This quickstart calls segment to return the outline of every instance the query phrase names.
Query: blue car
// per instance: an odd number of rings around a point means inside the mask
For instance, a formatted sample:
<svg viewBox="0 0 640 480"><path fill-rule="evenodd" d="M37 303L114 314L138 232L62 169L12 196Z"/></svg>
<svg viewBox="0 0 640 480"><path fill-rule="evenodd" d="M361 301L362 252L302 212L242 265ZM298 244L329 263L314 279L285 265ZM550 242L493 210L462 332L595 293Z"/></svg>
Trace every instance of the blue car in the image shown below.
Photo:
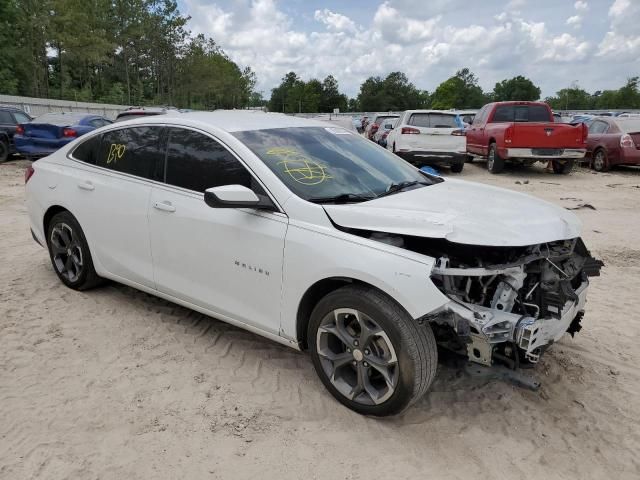
<svg viewBox="0 0 640 480"><path fill-rule="evenodd" d="M78 137L95 129L112 123L111 121L97 115L82 113L66 113L50 113L42 115L29 122L18 125L16 132L13 138L17 152L29 158L35 158L49 155Z"/></svg>

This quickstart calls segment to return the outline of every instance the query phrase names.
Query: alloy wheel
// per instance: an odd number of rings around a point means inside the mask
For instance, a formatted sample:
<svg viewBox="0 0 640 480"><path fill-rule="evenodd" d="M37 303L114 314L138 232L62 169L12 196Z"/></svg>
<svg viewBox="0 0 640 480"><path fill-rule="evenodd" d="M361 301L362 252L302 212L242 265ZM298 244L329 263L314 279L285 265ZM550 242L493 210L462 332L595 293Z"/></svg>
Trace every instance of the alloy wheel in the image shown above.
<svg viewBox="0 0 640 480"><path fill-rule="evenodd" d="M64 277L70 282L76 282L82 273L83 267L83 255L81 246L79 240L71 227L65 223L59 223L54 226L51 232L50 243L54 264L59 274Z"/></svg>
<svg viewBox="0 0 640 480"><path fill-rule="evenodd" d="M394 348L387 334L371 317L355 309L341 308L332 311L324 317L317 331L316 344L318 353L323 370L332 385L344 396L350 400L365 405L378 405L389 399L394 392L398 383L399 373L398 359Z"/></svg>
<svg viewBox="0 0 640 480"><path fill-rule="evenodd" d="M489 151L487 161L487 167L490 172L493 168L494 163L495 159L495 149L491 148Z"/></svg>
<svg viewBox="0 0 640 480"><path fill-rule="evenodd" d="M605 164L604 153L601 149L600 151L598 151L594 159L594 166L595 170L600 171L604 170Z"/></svg>

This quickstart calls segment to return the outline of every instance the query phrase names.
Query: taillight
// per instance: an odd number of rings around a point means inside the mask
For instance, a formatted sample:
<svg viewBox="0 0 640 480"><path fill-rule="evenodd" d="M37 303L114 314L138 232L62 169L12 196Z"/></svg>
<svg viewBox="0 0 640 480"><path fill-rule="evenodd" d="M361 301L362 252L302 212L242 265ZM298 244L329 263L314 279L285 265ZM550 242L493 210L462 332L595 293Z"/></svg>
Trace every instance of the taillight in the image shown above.
<svg viewBox="0 0 640 480"><path fill-rule="evenodd" d="M24 127L21 125L17 125L15 134L22 135L24 135Z"/></svg>
<svg viewBox="0 0 640 480"><path fill-rule="evenodd" d="M588 133L589 133L587 125L584 123L582 123L582 143L585 144L586 144L588 137Z"/></svg>
<svg viewBox="0 0 640 480"><path fill-rule="evenodd" d="M635 145L632 138L629 134L625 134L621 136L620 141L620 147L625 148L633 148L636 146Z"/></svg>
<svg viewBox="0 0 640 480"><path fill-rule="evenodd" d="M420 134L420 130L410 127L402 127L401 132L401 134Z"/></svg>
<svg viewBox="0 0 640 480"><path fill-rule="evenodd" d="M514 130L514 129L513 125L510 125L505 131L504 135L504 139L505 143L511 143Z"/></svg>
<svg viewBox="0 0 640 480"><path fill-rule="evenodd" d="M28 166L25 171L25 185L29 180L34 174L35 172L35 170L32 166Z"/></svg>
<svg viewBox="0 0 640 480"><path fill-rule="evenodd" d="M63 137L67 137L68 138L77 136L77 132L73 129L69 128L64 128L63 131Z"/></svg>
<svg viewBox="0 0 640 480"><path fill-rule="evenodd" d="M466 136L466 131L463 129L456 129L458 130L453 130L451 133L451 135L458 136Z"/></svg>

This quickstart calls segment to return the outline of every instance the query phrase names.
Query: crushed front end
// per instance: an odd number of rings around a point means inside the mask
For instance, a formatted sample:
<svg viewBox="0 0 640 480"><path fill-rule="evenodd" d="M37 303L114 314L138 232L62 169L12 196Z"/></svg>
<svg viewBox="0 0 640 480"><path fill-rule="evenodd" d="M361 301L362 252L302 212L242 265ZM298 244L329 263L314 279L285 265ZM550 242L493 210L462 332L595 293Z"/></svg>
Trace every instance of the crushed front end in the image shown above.
<svg viewBox="0 0 640 480"><path fill-rule="evenodd" d="M546 349L568 332L572 335L580 330L589 282L587 277L599 275L603 263L592 257L580 238L522 247L494 247L465 245L448 243L445 248L436 248L441 252L432 273L433 283L452 300L443 307L428 316L440 344L467 356L471 361L486 365L502 364L512 368L537 363Z"/></svg>

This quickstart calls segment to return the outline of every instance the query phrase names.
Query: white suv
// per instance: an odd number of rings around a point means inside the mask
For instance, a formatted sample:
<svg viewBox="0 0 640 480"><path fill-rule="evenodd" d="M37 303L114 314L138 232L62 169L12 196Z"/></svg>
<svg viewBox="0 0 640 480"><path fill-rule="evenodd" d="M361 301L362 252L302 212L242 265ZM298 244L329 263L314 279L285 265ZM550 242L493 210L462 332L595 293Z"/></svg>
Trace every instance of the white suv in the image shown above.
<svg viewBox="0 0 640 480"><path fill-rule="evenodd" d="M321 381L340 402L359 413L386 416L400 412L426 392L437 371L437 341L483 365L536 363L546 348L565 333L578 331L588 285L587 275L598 274L599 263L591 258L579 237L581 225L571 212L524 195L492 187L429 176L355 133L325 123L277 114L220 111L211 113L168 114L116 124L93 131L29 167L25 175L28 212L33 238L48 250L56 275L69 288L82 290L99 285L105 278L119 282L212 316L294 348L308 350ZM486 208L488 202L499 207L499 216Z"/></svg>
<svg viewBox="0 0 640 480"><path fill-rule="evenodd" d="M462 172L466 159L466 145L465 126L457 113L437 110L408 110L403 113L387 137L387 148L404 159L417 166L428 165L448 165L454 173Z"/></svg>

